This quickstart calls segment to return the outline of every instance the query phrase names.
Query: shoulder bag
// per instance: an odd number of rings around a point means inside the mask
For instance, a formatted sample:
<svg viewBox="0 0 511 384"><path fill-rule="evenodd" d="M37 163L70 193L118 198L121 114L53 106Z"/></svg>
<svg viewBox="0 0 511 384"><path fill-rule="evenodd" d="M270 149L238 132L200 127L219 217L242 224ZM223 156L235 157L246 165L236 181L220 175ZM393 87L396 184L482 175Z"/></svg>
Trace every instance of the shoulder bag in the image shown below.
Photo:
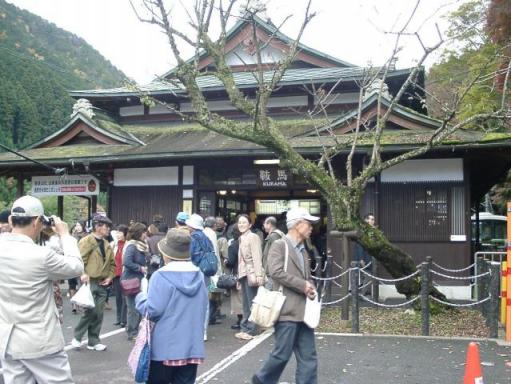
<svg viewBox="0 0 511 384"><path fill-rule="evenodd" d="M138 294L141 290L141 283L139 278L129 278L131 279L120 280L120 283L122 291L125 296L134 296Z"/></svg>
<svg viewBox="0 0 511 384"><path fill-rule="evenodd" d="M280 313L286 298L283 294L283 287L281 285L278 291L273 291L269 290L263 286L259 287L256 297L253 299L250 316L248 320L263 328L268 328L273 327L280 315ZM288 242L284 240L285 244L285 254L284 271L287 272L287 269L289 254Z"/></svg>
<svg viewBox="0 0 511 384"><path fill-rule="evenodd" d="M220 275L216 284L218 288L225 289L231 289L235 287L238 280L236 276L233 274L224 274Z"/></svg>

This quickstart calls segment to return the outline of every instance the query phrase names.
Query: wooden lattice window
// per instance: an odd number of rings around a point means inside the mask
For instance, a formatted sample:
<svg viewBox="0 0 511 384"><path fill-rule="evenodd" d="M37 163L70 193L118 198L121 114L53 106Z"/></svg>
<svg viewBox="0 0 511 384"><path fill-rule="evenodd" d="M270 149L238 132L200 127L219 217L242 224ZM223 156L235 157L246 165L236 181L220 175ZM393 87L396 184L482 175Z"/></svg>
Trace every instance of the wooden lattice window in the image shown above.
<svg viewBox="0 0 511 384"><path fill-rule="evenodd" d="M450 241L452 235L464 235L464 200L463 187L458 183L445 182L437 183L381 183L380 216L378 220L382 229L391 241L422 241L426 242L443 241Z"/></svg>

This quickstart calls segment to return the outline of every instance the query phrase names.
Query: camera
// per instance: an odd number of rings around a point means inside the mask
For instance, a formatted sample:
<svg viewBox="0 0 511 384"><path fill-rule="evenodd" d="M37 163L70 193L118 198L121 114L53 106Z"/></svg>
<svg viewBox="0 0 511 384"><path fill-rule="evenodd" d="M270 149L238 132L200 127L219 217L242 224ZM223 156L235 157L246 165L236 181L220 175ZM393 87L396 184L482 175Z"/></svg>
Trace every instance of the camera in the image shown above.
<svg viewBox="0 0 511 384"><path fill-rule="evenodd" d="M45 215L41 216L42 221L43 225L47 226L52 227L55 225L54 219L52 217L44 216Z"/></svg>

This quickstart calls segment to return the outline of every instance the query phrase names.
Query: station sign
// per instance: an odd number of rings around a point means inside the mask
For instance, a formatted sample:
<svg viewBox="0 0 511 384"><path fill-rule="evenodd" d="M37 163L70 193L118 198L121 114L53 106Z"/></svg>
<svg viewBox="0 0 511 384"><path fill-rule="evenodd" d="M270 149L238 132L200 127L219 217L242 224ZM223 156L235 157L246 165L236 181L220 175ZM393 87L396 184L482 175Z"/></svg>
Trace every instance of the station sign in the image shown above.
<svg viewBox="0 0 511 384"><path fill-rule="evenodd" d="M290 186L291 182L291 174L288 170L279 168L271 167L266 168L258 168L256 178L257 182L257 186L263 188L286 188Z"/></svg>
<svg viewBox="0 0 511 384"><path fill-rule="evenodd" d="M62 176L36 176L32 177L32 182L31 195L36 196L57 196L80 195L99 195L100 183L96 177L89 175L64 175Z"/></svg>

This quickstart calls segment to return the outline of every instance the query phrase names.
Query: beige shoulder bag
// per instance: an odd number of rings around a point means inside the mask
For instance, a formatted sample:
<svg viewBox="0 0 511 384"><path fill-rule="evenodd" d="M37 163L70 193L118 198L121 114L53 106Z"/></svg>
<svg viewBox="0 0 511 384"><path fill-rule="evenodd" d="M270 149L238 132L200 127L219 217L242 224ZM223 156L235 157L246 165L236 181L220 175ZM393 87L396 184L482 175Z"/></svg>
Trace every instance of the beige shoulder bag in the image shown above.
<svg viewBox="0 0 511 384"><path fill-rule="evenodd" d="M256 297L253 300L251 310L251 314L248 320L263 328L269 328L273 326L278 319L283 305L286 298L283 294L283 287L281 285L278 291L271 291L262 286L259 287ZM285 246L285 256L284 271L287 272L289 253L288 245L286 240L284 240Z"/></svg>

